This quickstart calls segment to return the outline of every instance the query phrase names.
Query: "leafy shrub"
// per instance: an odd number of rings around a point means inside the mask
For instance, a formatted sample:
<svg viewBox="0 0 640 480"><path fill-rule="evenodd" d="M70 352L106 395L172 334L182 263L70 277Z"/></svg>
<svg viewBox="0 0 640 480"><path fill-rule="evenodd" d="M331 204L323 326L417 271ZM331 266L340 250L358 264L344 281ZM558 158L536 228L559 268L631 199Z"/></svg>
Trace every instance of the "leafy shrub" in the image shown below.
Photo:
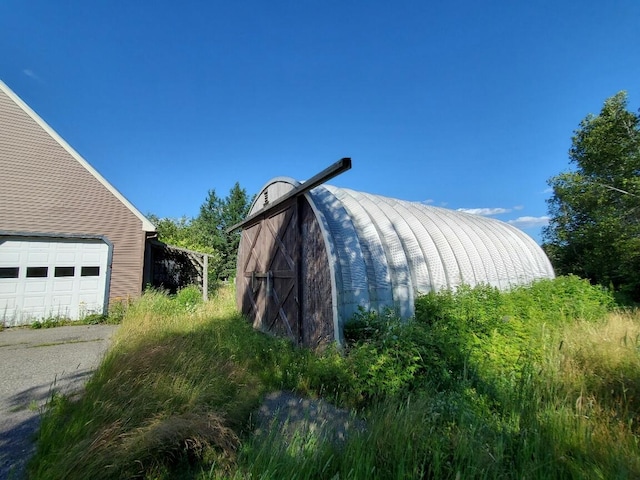
<svg viewBox="0 0 640 480"><path fill-rule="evenodd" d="M107 323L117 324L121 323L131 305L134 303L133 299L129 297L125 298L116 298L111 300L109 304L108 318Z"/></svg>
<svg viewBox="0 0 640 480"><path fill-rule="evenodd" d="M346 352L345 366L351 370L353 378L351 386L352 402L356 404L368 404L386 397L403 397L420 387L428 383L440 385L448 382L449 373L440 348L430 328L417 322L404 322L390 310L380 314L374 311L368 312L360 310L354 317L345 330L345 337L348 341Z"/></svg>
<svg viewBox="0 0 640 480"><path fill-rule="evenodd" d="M181 289L178 291L175 297L175 300L178 305L182 307L186 310L193 310L195 307L203 302L202 294L199 288L195 285L191 285Z"/></svg>
<svg viewBox="0 0 640 480"><path fill-rule="evenodd" d="M589 321L598 320L617 306L612 291L597 285L591 285L588 281L573 275L558 277L552 280L540 280L529 286L516 288L506 294L511 313L526 321L544 322L557 325L581 319Z"/></svg>

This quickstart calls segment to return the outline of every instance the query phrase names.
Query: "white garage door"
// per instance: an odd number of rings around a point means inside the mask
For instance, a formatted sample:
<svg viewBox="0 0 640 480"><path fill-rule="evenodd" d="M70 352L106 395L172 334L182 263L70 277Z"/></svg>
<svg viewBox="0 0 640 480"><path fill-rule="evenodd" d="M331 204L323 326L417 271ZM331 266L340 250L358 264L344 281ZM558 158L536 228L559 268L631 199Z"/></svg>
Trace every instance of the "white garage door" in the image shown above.
<svg viewBox="0 0 640 480"><path fill-rule="evenodd" d="M7 326L12 326L31 323L35 320L60 317L76 320L89 314L103 312L107 282L107 269L109 254L109 246L100 240L74 239L56 239L32 237L0 237L0 321Z"/></svg>

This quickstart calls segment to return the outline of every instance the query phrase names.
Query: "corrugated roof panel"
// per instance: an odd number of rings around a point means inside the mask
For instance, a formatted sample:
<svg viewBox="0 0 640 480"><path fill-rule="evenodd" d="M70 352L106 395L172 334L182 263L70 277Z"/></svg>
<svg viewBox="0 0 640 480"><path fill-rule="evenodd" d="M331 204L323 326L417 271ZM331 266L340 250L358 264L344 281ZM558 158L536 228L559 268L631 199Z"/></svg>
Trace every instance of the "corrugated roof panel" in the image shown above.
<svg viewBox="0 0 640 480"><path fill-rule="evenodd" d="M448 232L448 239L455 248L456 259L460 267L462 278L460 283L471 285L475 285L481 283L486 274L480 261L480 257L475 246L468 236L465 230L465 223L458 221L452 221L448 211L444 209L436 207L432 207L427 210L432 217L436 218L441 227Z"/></svg>
<svg viewBox="0 0 640 480"><path fill-rule="evenodd" d="M391 289L391 280L388 262L380 235L377 230L373 219L369 212L358 199L353 197L348 190L326 186L330 191L340 200L350 216L359 239L362 252L367 268L367 274L369 294L372 309L378 309L384 306L393 306L393 297Z"/></svg>
<svg viewBox="0 0 640 480"><path fill-rule="evenodd" d="M431 290L438 290L462 283L462 270L459 262L460 252L463 249L456 237L452 243L451 239L453 235L448 226L439 221L438 217L434 215L432 210L418 208L417 205L409 202L402 202L407 209L408 215L413 217L424 226L426 235L432 239L436 246L438 251L445 275L444 283L435 285L434 284ZM426 240L421 237L421 242Z"/></svg>
<svg viewBox="0 0 640 480"><path fill-rule="evenodd" d="M491 225L486 223L486 219L478 216L468 216L469 225L473 227L474 232L477 236L477 242L482 245L483 250L481 252L483 260L488 271L489 278L487 284L503 289L508 288L510 285L507 279L507 270L513 267L513 262L507 257L505 262L504 248L500 248L501 244L494 236L490 236ZM511 262L511 267L507 267L507 261Z"/></svg>
<svg viewBox="0 0 640 480"><path fill-rule="evenodd" d="M368 281L369 307L378 310L385 307L395 307L404 318L413 314L413 303L415 294L456 287L462 284L487 284L504 289L515 285L529 283L536 279L553 277L553 270L542 249L527 235L511 226L497 220L412 202L408 202L331 186L323 186L311 191L308 198L313 202L317 199L323 206L324 215L330 215L331 208L337 208L351 219L349 234L357 236L358 241L353 243L361 250L357 257L365 263L359 265L358 284L364 289L363 280ZM340 224L331 227L331 235L339 235ZM336 244L337 256L343 256L342 247ZM342 261L340 266L349 267L354 263ZM328 197L333 197L336 201L328 202Z"/></svg>
<svg viewBox="0 0 640 480"><path fill-rule="evenodd" d="M447 277L443 260L438 248L432 236L423 223L405 206L405 202L400 201L393 199L387 198L383 200L392 204L403 220L407 224L416 240L419 251L409 256L413 260L411 265L412 273L415 277L414 286L416 293L427 293L437 287L447 285ZM421 268L423 265L426 272ZM413 268L415 264L418 268Z"/></svg>
<svg viewBox="0 0 640 480"><path fill-rule="evenodd" d="M535 279L544 276L553 271L548 258L539 246L534 242L532 238L527 235L519 229L508 224L509 231L519 239L519 243L523 246L522 250L525 251L530 261L527 263L528 269L527 269L531 279Z"/></svg>
<svg viewBox="0 0 640 480"><path fill-rule="evenodd" d="M413 231L409 222L412 216L405 214L404 208L396 202L390 201L390 199L377 197L378 205L385 213L397 231L397 235L404 253L404 259L406 263L407 274L410 276L411 284L415 292L419 292L418 285L427 284L431 283L431 276L425 254L422 248L415 232Z"/></svg>
<svg viewBox="0 0 640 480"><path fill-rule="evenodd" d="M363 193L350 191L351 195L358 200L369 213L373 224L378 232L383 249L386 254L389 271L392 294L397 312L404 317L410 316L414 313L411 305L413 305L413 288L407 255L402 241L391 219L398 217L398 213L392 209L384 209L385 202L379 202L380 198Z"/></svg>

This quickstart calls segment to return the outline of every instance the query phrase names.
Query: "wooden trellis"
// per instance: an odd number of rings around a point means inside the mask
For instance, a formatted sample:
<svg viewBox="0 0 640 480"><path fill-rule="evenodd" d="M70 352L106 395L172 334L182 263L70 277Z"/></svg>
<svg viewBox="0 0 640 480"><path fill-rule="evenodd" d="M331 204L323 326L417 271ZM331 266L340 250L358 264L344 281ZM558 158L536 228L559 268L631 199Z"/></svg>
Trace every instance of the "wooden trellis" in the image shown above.
<svg viewBox="0 0 640 480"><path fill-rule="evenodd" d="M204 301L208 300L208 269L209 255L204 253L166 244L157 240L150 240L150 265L151 269L150 276L151 285L158 288L164 288L172 292L184 287L195 284L201 287Z"/></svg>

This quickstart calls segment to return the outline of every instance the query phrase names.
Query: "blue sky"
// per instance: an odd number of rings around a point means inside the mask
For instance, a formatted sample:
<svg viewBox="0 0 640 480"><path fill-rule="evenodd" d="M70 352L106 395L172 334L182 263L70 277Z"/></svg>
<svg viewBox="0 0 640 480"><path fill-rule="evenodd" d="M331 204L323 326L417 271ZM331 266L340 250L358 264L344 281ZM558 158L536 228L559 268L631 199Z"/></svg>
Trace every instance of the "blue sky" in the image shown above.
<svg viewBox="0 0 640 480"><path fill-rule="evenodd" d="M252 195L274 176L287 175L303 181L344 156L353 158L353 169L330 181L337 186L455 209L471 209L517 225L538 240L547 212L547 179L569 168L567 153L573 132L588 113L597 113L606 98L626 89L632 111L640 108L640 4L637 0L471 1L255 1L83 1L3 0L0 4L0 78L141 211L165 217L196 216L210 188L223 198L237 180Z"/></svg>

